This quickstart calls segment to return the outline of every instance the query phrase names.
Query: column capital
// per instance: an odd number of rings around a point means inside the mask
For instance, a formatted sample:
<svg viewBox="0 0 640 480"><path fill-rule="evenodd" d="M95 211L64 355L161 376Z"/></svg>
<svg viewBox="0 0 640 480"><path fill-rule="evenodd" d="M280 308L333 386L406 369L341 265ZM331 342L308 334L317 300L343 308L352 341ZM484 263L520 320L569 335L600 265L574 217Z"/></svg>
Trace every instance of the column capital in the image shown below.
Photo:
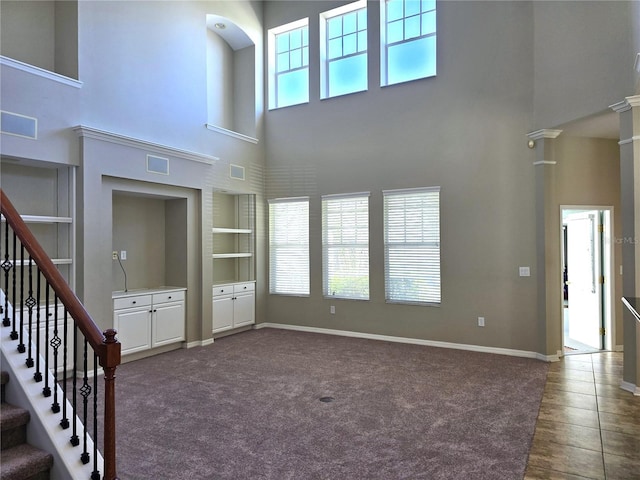
<svg viewBox="0 0 640 480"><path fill-rule="evenodd" d="M613 110L617 113L621 113L630 110L631 108L640 106L640 95L633 96L627 97L622 101L609 106Z"/></svg>
<svg viewBox="0 0 640 480"><path fill-rule="evenodd" d="M558 137L562 132L562 130L545 129L541 129L536 131L528 133L527 137L533 140L546 139L554 139Z"/></svg>

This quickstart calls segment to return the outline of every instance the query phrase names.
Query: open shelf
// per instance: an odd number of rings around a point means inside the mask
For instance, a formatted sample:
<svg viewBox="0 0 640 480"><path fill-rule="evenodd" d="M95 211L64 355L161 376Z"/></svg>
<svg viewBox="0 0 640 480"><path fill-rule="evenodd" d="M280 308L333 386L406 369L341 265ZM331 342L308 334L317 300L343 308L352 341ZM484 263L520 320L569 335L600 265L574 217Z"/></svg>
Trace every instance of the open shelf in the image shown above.
<svg viewBox="0 0 640 480"><path fill-rule="evenodd" d="M212 258L241 258L250 257L254 254L247 252L235 252L231 253L216 253L212 254Z"/></svg>
<svg viewBox="0 0 640 480"><path fill-rule="evenodd" d="M217 227L213 227L212 229L212 233L219 233L240 234L250 234L253 232L252 229L232 228Z"/></svg>

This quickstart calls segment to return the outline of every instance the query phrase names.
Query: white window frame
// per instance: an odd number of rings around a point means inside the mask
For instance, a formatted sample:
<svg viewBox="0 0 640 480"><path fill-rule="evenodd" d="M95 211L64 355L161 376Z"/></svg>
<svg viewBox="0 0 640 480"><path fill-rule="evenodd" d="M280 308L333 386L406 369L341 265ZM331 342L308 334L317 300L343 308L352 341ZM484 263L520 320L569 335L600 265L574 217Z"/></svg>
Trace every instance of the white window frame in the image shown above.
<svg viewBox="0 0 640 480"><path fill-rule="evenodd" d="M302 67L281 72L277 72L277 36L281 34L306 27L308 29L309 22L308 17L290 23L273 28L268 30L267 40L268 60L268 94L269 110L274 109L283 108L289 106L304 104L309 102L309 61ZM278 98L278 80L280 75L297 70L306 70L307 96L307 100L294 104L282 105ZM309 45L306 46L309 52Z"/></svg>
<svg viewBox="0 0 640 480"><path fill-rule="evenodd" d="M299 296L309 296L310 292L309 257L309 197L291 197L291 198L268 199L269 211L269 294L277 294ZM275 210L281 208L285 210L285 206L288 210L295 209L293 213L298 214L298 218L290 212L276 212ZM280 218L276 218L276 213L281 213ZM290 279L286 277L294 276Z"/></svg>
<svg viewBox="0 0 640 480"><path fill-rule="evenodd" d="M387 41L388 32L387 11L387 0L380 0L380 66L381 86L386 86L413 81L428 77L435 76L435 72L431 75L423 76L405 80L393 82L389 81L388 51L390 47L401 44L406 44L427 38L434 37L437 41L437 26L435 31L409 38L404 38L403 40L389 44ZM427 12L433 12L437 19L437 1L433 0L434 8ZM408 17L404 14L402 18L404 22ZM437 55L437 45L435 50L433 55ZM421 21L421 33L422 31L422 19ZM423 2L428 0L422 0Z"/></svg>
<svg viewBox="0 0 640 480"><path fill-rule="evenodd" d="M369 192L352 193L322 196L322 237L323 259L323 293L326 298L337 298L359 300L370 300L369 275ZM335 280L346 279L347 283L339 291L335 290ZM366 287L358 283L357 279L366 276ZM331 211L331 206L338 207L339 211ZM340 256L342 261L335 261L336 255ZM349 285L348 281L355 282Z"/></svg>
<svg viewBox="0 0 640 480"><path fill-rule="evenodd" d="M383 191L384 207L384 245L385 279L385 298L387 303L396 303L430 305L441 305L440 228L440 187L417 188ZM418 210L422 207L422 211L407 210L407 203L413 204ZM402 286L403 282L409 285L415 284L416 288Z"/></svg>
<svg viewBox="0 0 640 480"><path fill-rule="evenodd" d="M321 99L325 99L368 90L368 48L365 40L364 50L359 49L360 44L357 33L362 30L356 29L357 46L355 53L344 55L329 59L328 21L337 17L361 10L367 10L367 4L366 0L361 0L324 12L320 14L320 85ZM366 83L365 88L337 94L331 94L330 89L331 85L329 79L331 64L340 60L351 57L359 56L364 54L365 60L365 70L364 75ZM364 28L365 35L368 39L368 27L365 23Z"/></svg>

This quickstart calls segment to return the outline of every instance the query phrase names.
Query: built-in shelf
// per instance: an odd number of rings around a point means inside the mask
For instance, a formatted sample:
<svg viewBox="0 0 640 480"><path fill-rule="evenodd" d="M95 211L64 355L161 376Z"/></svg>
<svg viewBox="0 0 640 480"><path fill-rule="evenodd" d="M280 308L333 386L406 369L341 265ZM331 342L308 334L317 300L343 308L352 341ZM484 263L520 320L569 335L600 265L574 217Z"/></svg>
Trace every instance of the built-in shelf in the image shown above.
<svg viewBox="0 0 640 480"><path fill-rule="evenodd" d="M250 234L252 233L252 229L229 228L217 227L213 227L212 229L212 233L221 233L242 234Z"/></svg>
<svg viewBox="0 0 640 480"><path fill-rule="evenodd" d="M225 258L237 258L250 257L254 254L247 252L236 252L232 253L216 253L212 254L212 258L216 259Z"/></svg>
<svg viewBox="0 0 640 480"><path fill-rule="evenodd" d="M43 223L47 224L66 223L72 223L72 218L70 217L46 216L30 215L21 215L22 220L26 223ZM0 221L4 222L5 220L4 216L2 216Z"/></svg>

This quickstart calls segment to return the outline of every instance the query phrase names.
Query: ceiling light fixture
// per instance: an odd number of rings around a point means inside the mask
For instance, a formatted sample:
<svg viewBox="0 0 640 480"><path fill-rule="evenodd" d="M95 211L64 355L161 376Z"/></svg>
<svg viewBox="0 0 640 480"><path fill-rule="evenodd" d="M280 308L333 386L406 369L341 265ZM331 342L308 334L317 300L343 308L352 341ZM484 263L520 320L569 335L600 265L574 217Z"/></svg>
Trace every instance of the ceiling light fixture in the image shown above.
<svg viewBox="0 0 640 480"><path fill-rule="evenodd" d="M226 29L226 24L222 23L223 22L219 22L214 24L214 27L217 29L223 30Z"/></svg>

